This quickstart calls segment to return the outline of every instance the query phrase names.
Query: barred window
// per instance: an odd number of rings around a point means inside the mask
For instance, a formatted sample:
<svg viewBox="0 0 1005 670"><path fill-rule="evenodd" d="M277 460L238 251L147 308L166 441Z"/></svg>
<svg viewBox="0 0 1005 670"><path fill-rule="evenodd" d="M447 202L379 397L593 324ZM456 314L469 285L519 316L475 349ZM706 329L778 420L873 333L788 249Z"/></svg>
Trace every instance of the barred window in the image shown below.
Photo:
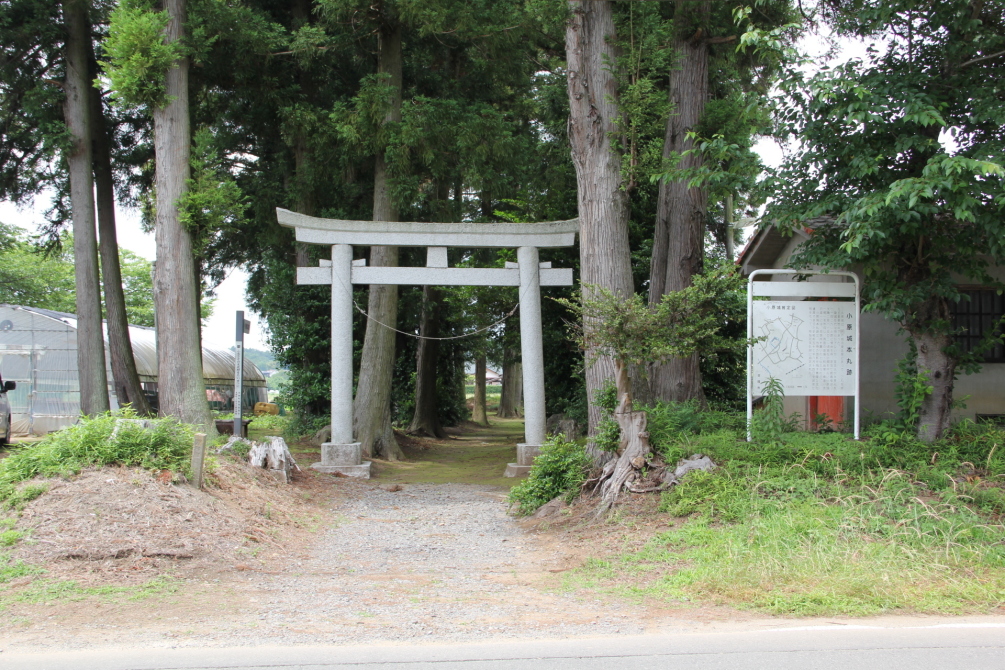
<svg viewBox="0 0 1005 670"><path fill-rule="evenodd" d="M1001 331L999 324L1005 312L1005 295L999 295L995 289L972 289L960 291L961 295L959 302L950 304L954 326L957 330L956 341L966 353L978 347L987 333L996 328ZM990 363L1005 363L1005 348L1000 343L984 353L983 360Z"/></svg>

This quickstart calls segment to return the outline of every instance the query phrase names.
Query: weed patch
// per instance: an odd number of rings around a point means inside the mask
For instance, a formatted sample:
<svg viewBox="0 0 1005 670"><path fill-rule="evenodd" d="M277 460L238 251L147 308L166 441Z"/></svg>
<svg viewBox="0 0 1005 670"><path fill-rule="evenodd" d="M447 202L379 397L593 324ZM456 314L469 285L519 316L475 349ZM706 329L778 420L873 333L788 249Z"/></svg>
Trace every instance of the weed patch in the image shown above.
<svg viewBox="0 0 1005 670"><path fill-rule="evenodd" d="M26 563L20 560L13 560L8 553L0 552L0 584L6 583L27 576L39 574L44 572L41 568Z"/></svg>
<svg viewBox="0 0 1005 670"><path fill-rule="evenodd" d="M192 433L188 427L170 418L156 420L149 430L130 422L117 422L122 418L136 418L129 410L123 410L115 414L106 414L91 418L84 417L78 424L51 434L41 441L13 450L9 456L0 462L0 503L7 508L19 508L45 491L45 487L38 485L17 486L22 482L38 476L67 476L75 474L85 467L95 465L135 465L154 470L187 472L192 442Z"/></svg>
<svg viewBox="0 0 1005 670"><path fill-rule="evenodd" d="M37 580L22 590L0 597L0 608L13 603L46 604L61 601L77 602L91 598L98 598L109 601L120 600L136 601L154 597L160 597L174 594L179 589L179 580L166 575L162 575L141 584L129 586L116 586L110 585L86 587L73 580L51 580L43 579Z"/></svg>

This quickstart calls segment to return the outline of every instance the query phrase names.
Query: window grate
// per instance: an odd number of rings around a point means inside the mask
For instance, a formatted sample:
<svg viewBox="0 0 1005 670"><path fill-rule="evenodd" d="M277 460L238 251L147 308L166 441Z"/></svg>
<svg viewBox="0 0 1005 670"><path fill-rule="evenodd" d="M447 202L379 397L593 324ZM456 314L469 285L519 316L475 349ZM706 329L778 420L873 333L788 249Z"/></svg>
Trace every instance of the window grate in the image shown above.
<svg viewBox="0 0 1005 670"><path fill-rule="evenodd" d="M962 290L960 300L950 306L954 326L958 332L955 336L956 341L966 353L979 347L986 334L995 330L1001 331L1000 323L1005 312L1005 295L999 295L995 289ZM1005 346L999 343L985 353L982 360L991 363L1005 363Z"/></svg>

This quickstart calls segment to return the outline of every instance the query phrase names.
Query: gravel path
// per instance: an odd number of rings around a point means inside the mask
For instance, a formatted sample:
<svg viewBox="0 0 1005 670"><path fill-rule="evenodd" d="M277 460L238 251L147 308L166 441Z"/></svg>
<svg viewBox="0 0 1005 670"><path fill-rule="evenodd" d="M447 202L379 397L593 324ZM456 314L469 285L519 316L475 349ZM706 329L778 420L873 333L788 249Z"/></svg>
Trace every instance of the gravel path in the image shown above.
<svg viewBox="0 0 1005 670"><path fill-rule="evenodd" d="M512 637L542 637L642 633L642 625L629 623L630 611L539 587L543 576L548 574L547 557L542 567L540 551L531 559L532 541L507 511L506 495L497 488L462 484L414 484L396 492L373 486L360 486L360 495L335 510L339 523L320 539L311 558L301 563L302 573L275 576L259 586L265 591L258 621L283 643L327 641L346 644L380 641L464 641Z"/></svg>

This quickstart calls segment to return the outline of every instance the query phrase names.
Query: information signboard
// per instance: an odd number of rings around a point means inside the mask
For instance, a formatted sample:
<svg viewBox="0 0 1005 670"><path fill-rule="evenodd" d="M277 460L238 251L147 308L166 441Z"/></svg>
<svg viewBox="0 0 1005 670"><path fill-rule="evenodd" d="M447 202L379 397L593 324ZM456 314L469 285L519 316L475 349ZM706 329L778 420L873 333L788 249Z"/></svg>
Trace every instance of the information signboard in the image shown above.
<svg viewBox="0 0 1005 670"><path fill-rule="evenodd" d="M753 347L752 359L753 387L756 396L772 377L780 382L786 395L811 396L815 395L852 396L856 394L856 376L858 351L855 306L852 302L788 301L769 300L752 302L753 336L760 339Z"/></svg>
<svg viewBox="0 0 1005 670"><path fill-rule="evenodd" d="M755 342L748 348L747 382L748 436L749 441L754 397L760 396L770 379L779 381L786 396L854 396L854 436L859 437L859 312L860 302L858 276L849 272L824 273L790 270L765 269L752 271L748 283L748 338ZM836 281L755 281L756 276L774 274L807 276L825 274ZM845 277L854 280L846 283Z"/></svg>

